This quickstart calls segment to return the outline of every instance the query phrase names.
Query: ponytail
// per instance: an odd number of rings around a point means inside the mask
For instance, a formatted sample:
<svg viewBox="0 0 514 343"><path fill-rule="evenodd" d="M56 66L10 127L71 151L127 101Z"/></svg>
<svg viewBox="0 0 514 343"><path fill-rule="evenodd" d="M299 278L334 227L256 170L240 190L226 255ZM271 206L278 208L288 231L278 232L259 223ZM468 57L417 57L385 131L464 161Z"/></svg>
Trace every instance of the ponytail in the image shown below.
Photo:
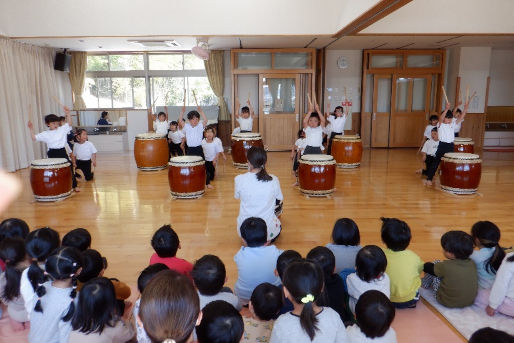
<svg viewBox="0 0 514 343"><path fill-rule="evenodd" d="M315 336L315 333L318 329L317 322L318 324L318 319L315 314L313 308L313 300L308 302L304 303L302 311L300 315L300 323L302 328L306 332L312 342ZM312 297L312 295L309 294L303 298L302 299L302 304L304 301L304 299L309 297L309 295Z"/></svg>
<svg viewBox="0 0 514 343"><path fill-rule="evenodd" d="M21 264L25 259L26 254L25 251L25 244L23 238L12 238L8 237L0 242L0 257L5 263L5 285L2 296L5 300L10 301L20 296L20 286L21 272L19 264Z"/></svg>
<svg viewBox="0 0 514 343"><path fill-rule="evenodd" d="M500 230L497 225L489 221L479 221L474 224L471 229L471 234L475 242L477 239L483 247L490 248L494 248L494 251L490 259L485 262L485 270L490 273L495 274L502 262L505 256L505 252L503 248L499 245L500 236L501 236Z"/></svg>
<svg viewBox="0 0 514 343"><path fill-rule="evenodd" d="M498 243L497 243L494 248L495 249L490 259L485 263L485 267L486 271L491 272L489 273L495 274L499 268L505 256L505 252L503 248L500 247Z"/></svg>
<svg viewBox="0 0 514 343"><path fill-rule="evenodd" d="M46 293L46 288L42 285L44 284L39 284L36 290L36 294L38 297L38 299L34 308L35 311L38 312L43 312L42 306L41 303L41 299Z"/></svg>
<svg viewBox="0 0 514 343"><path fill-rule="evenodd" d="M262 166L261 170L256 174L257 178L258 181L262 181L267 182L272 180L272 178L266 171L264 166Z"/></svg>
<svg viewBox="0 0 514 343"><path fill-rule="evenodd" d="M70 320L71 320L75 311L75 304L74 299L76 298L77 292L77 278L76 274L72 274L71 278L72 282L72 290L70 293L71 302L68 311L62 319L64 323Z"/></svg>
<svg viewBox="0 0 514 343"><path fill-rule="evenodd" d="M29 268L28 271L27 275L31 285L32 285L33 290L36 291L38 287L38 285L43 284L46 280L47 282L47 278L44 273L43 269L41 269L37 261L38 260L33 259Z"/></svg>
<svg viewBox="0 0 514 343"><path fill-rule="evenodd" d="M10 301L16 298L20 295L20 287L21 271L17 268L13 262L9 261L6 265L5 273L6 283L2 297L6 300Z"/></svg>
<svg viewBox="0 0 514 343"><path fill-rule="evenodd" d="M247 155L247 159L249 163L254 168L260 168L260 171L256 175L258 181L262 181L267 182L272 180L272 178L265 169L265 165L267 160L267 155L265 150L261 147L253 146L248 150Z"/></svg>

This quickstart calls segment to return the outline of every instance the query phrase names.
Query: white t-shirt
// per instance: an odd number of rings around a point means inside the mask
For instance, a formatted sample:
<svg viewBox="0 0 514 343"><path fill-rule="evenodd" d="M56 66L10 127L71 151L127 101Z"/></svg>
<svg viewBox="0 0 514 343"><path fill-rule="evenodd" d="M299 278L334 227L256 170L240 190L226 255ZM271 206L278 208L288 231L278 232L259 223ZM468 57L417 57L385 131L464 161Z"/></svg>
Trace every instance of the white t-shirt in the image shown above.
<svg viewBox="0 0 514 343"><path fill-rule="evenodd" d="M506 255L497 271L495 280L493 284L489 298L489 306L496 310L507 298L512 302L514 300L514 261L510 262L506 260L514 255L514 252L506 254Z"/></svg>
<svg viewBox="0 0 514 343"><path fill-rule="evenodd" d="M436 126L434 126L429 124L429 125L426 126L424 133L424 137L430 139L431 137L431 132L434 127L438 127Z"/></svg>
<svg viewBox="0 0 514 343"><path fill-rule="evenodd" d="M167 135L168 130L169 126L169 122L165 120L166 121L162 121L156 120L155 122L154 120L153 127L154 129L156 134L163 135L163 136Z"/></svg>
<svg viewBox="0 0 514 343"><path fill-rule="evenodd" d="M391 326L389 329L382 337L369 338L363 333L357 324L345 328L348 335L349 343L397 343L397 339L396 334L393 328Z"/></svg>
<svg viewBox="0 0 514 343"><path fill-rule="evenodd" d="M344 127L346 122L347 116L348 115L344 115L340 117L335 117L331 115L329 117L328 115L328 120L331 124L332 126L332 132L343 134L344 134Z"/></svg>
<svg viewBox="0 0 514 343"><path fill-rule="evenodd" d="M43 142L47 144L47 149L59 149L64 148L67 143L67 135L72 128L68 123L66 123L54 130L47 130L42 132L35 135L37 141Z"/></svg>
<svg viewBox="0 0 514 343"><path fill-rule="evenodd" d="M435 141L432 139L428 139L424 144L422 150L422 152L426 153L426 154L431 156L435 156L439 143L439 141Z"/></svg>
<svg viewBox="0 0 514 343"><path fill-rule="evenodd" d="M190 147L195 147L200 146L202 142L203 136L204 127L202 122L199 122L195 127L191 126L191 124L190 123L186 123L183 129L183 132L186 138L187 144Z"/></svg>
<svg viewBox="0 0 514 343"><path fill-rule="evenodd" d="M352 312L355 313L355 306L360 296L365 292L369 290L377 290L385 294L390 299L390 279L386 272L380 278L367 282L359 278L359 276L355 273L350 273L347 278L347 286L349 297L349 304Z"/></svg>
<svg viewBox="0 0 514 343"><path fill-rule="evenodd" d="M81 144L79 143L75 143L73 149L73 153L76 157L77 160L86 160L84 161L90 160L93 154L97 153L97 150L93 144L94 143L88 142L90 141L85 141L85 142Z"/></svg>
<svg viewBox="0 0 514 343"><path fill-rule="evenodd" d="M252 131L253 124L253 120L251 117L251 116L247 118L244 118L240 116L237 119L238 124L239 122L240 130L245 131Z"/></svg>
<svg viewBox="0 0 514 343"><path fill-rule="evenodd" d="M217 137L214 137L212 142L208 143L204 138L201 143L205 157L205 161L213 161L216 157L217 154L223 152L223 148L221 140Z"/></svg>
<svg viewBox="0 0 514 343"><path fill-rule="evenodd" d="M243 221L250 217L256 217L261 218L267 223L268 239L272 239L280 232L281 224L275 213L276 200L283 200L283 194L282 194L278 178L271 174L272 180L268 181L258 181L255 173L248 172L235 177L235 198L240 200L240 208L237 223L238 233L240 236L240 227Z"/></svg>
<svg viewBox="0 0 514 343"><path fill-rule="evenodd" d="M460 132L462 123L465 120L461 120L461 121L457 123L458 118L452 118L452 123L454 126L454 133L458 133Z"/></svg>
<svg viewBox="0 0 514 343"><path fill-rule="evenodd" d="M330 136L332 131L332 125L333 124L329 123L323 128L323 133L328 136Z"/></svg>
<svg viewBox="0 0 514 343"><path fill-rule="evenodd" d="M453 121L452 123L448 124L441 123L438 128L438 135L439 141L446 143L453 143L455 138L454 127Z"/></svg>
<svg viewBox="0 0 514 343"><path fill-rule="evenodd" d="M301 151L301 155L303 155L305 147L306 147L306 140L304 138L300 138L296 140L295 145L296 149Z"/></svg>
<svg viewBox="0 0 514 343"><path fill-rule="evenodd" d="M168 134L168 138L171 139L174 144L178 144L182 142L182 140L185 136L183 132L182 131L177 129L175 132L169 131Z"/></svg>
<svg viewBox="0 0 514 343"><path fill-rule="evenodd" d="M322 146L323 136L323 130L321 126L320 126L313 128L309 126L303 129L304 133L305 131L306 139L305 137L306 142L306 146L316 147L320 147Z"/></svg>

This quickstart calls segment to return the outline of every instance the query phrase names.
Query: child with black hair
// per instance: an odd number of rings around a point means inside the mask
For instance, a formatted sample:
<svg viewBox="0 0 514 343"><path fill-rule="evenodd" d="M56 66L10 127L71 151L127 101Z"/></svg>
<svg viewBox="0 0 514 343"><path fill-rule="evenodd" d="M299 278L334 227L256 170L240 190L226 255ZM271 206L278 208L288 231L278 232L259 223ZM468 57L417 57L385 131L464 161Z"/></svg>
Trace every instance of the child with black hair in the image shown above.
<svg viewBox="0 0 514 343"><path fill-rule="evenodd" d="M36 303L36 288L47 280L44 274L45 264L47 259L60 244L59 234L55 230L45 227L33 231L28 234L25 241L25 249L27 254L31 261L30 266L23 271L20 282L20 292L25 303L25 307L29 317L29 319Z"/></svg>
<svg viewBox="0 0 514 343"><path fill-rule="evenodd" d="M283 303L283 292L280 288L269 283L262 283L253 290L249 305L250 316L245 316L243 313L244 329L243 342L265 343L269 342L270 337L274 322L278 315Z"/></svg>
<svg viewBox="0 0 514 343"><path fill-rule="evenodd" d="M305 116L303 120L303 129L305 133L306 138L305 145L304 154L322 154L323 129L325 126L325 118L320 112L319 107L315 100L314 106L311 102L309 97L309 107L308 112Z"/></svg>
<svg viewBox="0 0 514 343"><path fill-rule="evenodd" d="M249 217L241 224L241 234L243 245L234 257L238 271L238 278L235 285L235 293L239 298L242 304L247 304L254 289L260 284L264 282L268 282L277 286L281 284L280 280L274 273L278 257L283 252L267 241L266 224L262 218Z"/></svg>
<svg viewBox="0 0 514 343"><path fill-rule="evenodd" d="M192 336L195 326L200 324L201 316L197 292L189 279L183 275L171 270L168 270L160 272L151 279L144 289L141 300L137 322L141 322L149 338L152 343L186 343L192 341ZM229 307L233 308L230 304Z"/></svg>
<svg viewBox="0 0 514 343"><path fill-rule="evenodd" d="M431 286L436 293L436 298L438 302L447 307L452 308L460 308L472 305L477 294L478 286L478 282L477 271L475 263L469 258L473 251L473 238L468 234L462 231L448 231L441 238L441 245L443 249L443 254L448 260L436 263L428 262L424 264L424 272L430 275L425 275L423 282L423 287L428 288Z"/></svg>
<svg viewBox="0 0 514 343"><path fill-rule="evenodd" d="M514 317L514 252L511 252L506 255L497 271L493 285L490 291L485 291L479 292L479 295L475 301L475 304L481 307L485 307L486 312L489 316L493 316L497 312L513 317Z"/></svg>
<svg viewBox="0 0 514 343"><path fill-rule="evenodd" d="M285 270L290 264L294 262L303 260L302 256L297 251L293 250L286 250L281 253L277 259L275 274L277 276L282 280ZM288 299L283 296L283 305L280 310L280 314L286 313L292 311L294 307L292 303ZM282 285L278 286L282 289L283 287Z"/></svg>
<svg viewBox="0 0 514 343"><path fill-rule="evenodd" d="M336 106L333 113L330 113L330 101L327 105L328 112L327 115L327 120L331 126L331 130L328 142L327 154L331 155L331 149L333 140L336 135L344 135L344 128L348 115L347 113L344 113L344 108L341 106Z"/></svg>
<svg viewBox="0 0 514 343"><path fill-rule="evenodd" d="M464 120L464 118L461 119L463 113L459 107L462 103L462 99L461 101L459 97L459 100L453 110L453 114L454 116L452 120L452 124L454 125L454 133L455 137L459 137L459 135L461 128L462 123Z"/></svg>
<svg viewBox="0 0 514 343"><path fill-rule="evenodd" d="M240 132L244 133L245 132L252 132L253 126L253 121L255 117L254 109L251 104L250 99L247 100L247 106L243 106L241 109L241 113L239 113L239 109L240 105L239 101L236 97L235 103L235 107L238 111L235 111L235 118L239 125Z"/></svg>
<svg viewBox="0 0 514 343"><path fill-rule="evenodd" d="M59 127L60 118L54 114L45 115L45 122L49 129L36 135L34 131L33 123L29 120L28 125L32 139L34 142L38 141L46 143L48 149L47 154L48 158L64 158L70 162L70 168L72 176L72 187L77 193L81 190L77 187L77 183L71 162L66 147L69 149L67 142L67 135L71 130L72 120L69 108L64 105L64 109L66 116L66 123Z"/></svg>
<svg viewBox="0 0 514 343"><path fill-rule="evenodd" d="M474 224L471 229L471 234L474 244L479 250L474 250L470 257L475 263L477 268L479 293L481 289L490 289L494 282L497 270L498 270L505 256L505 250L499 245L500 235L501 237L500 229L493 223L489 221L479 221Z"/></svg>
<svg viewBox="0 0 514 343"><path fill-rule="evenodd" d="M91 235L87 229L81 228L77 228L68 232L63 236L62 241L62 246L74 247L83 252L90 248L91 244Z"/></svg>
<svg viewBox="0 0 514 343"><path fill-rule="evenodd" d="M182 144L185 140L185 136L182 131L178 129L178 121L171 121L169 125L168 136L168 141L169 151L170 157L186 155Z"/></svg>
<svg viewBox="0 0 514 343"><path fill-rule="evenodd" d="M25 239L29 232L29 228L26 222L21 219L17 218L10 218L3 220L0 224L0 242L6 238L13 238L17 237ZM3 271L5 270L5 262L0 257L0 270Z"/></svg>
<svg viewBox="0 0 514 343"><path fill-rule="evenodd" d="M471 343L514 343L514 336L511 335L503 331L498 330L490 327L486 327L478 330L473 333L470 338L468 342Z"/></svg>
<svg viewBox="0 0 514 343"><path fill-rule="evenodd" d="M418 255L411 250L407 249L411 240L411 230L407 223L396 218L387 218L381 217L382 222L381 237L387 248L384 252L387 259L387 265L386 272L390 279L390 299L396 308L414 308L419 298L419 289L421 285L421 280L420 275L423 270L424 263Z"/></svg>
<svg viewBox="0 0 514 343"><path fill-rule="evenodd" d="M197 106L197 110L190 111L187 115L188 123L184 124L183 117L186 109L185 102L185 97L184 100L184 104L181 111L178 119L178 123L184 134L186 139L185 140L187 144L186 155L199 156L204 158L204 155L202 147L203 132L208 122L207 118L204 112L200 106ZM202 121L200 123L200 116L202 117Z"/></svg>
<svg viewBox="0 0 514 343"><path fill-rule="evenodd" d="M202 311L202 318L199 326L196 327L196 332L198 339L198 343L238 343L241 341L244 331L244 323L241 315L233 306L226 302L221 300L216 300L205 306Z"/></svg>
<svg viewBox="0 0 514 343"><path fill-rule="evenodd" d="M415 172L418 174L426 175L428 169L434 160L439 144L438 133L437 128L433 128L431 132L431 138L425 141L421 150L422 160L426 165L425 169L419 169Z"/></svg>
<svg viewBox="0 0 514 343"><path fill-rule="evenodd" d="M20 282L22 271L30 265L25 250L25 243L23 239L19 237L12 238L8 237L0 241L0 258L6 262L5 272L0 274L0 301L7 306L7 312L9 315L10 326L15 331L19 331L24 330L29 319L28 314L25 308L23 298L20 292Z"/></svg>
<svg viewBox="0 0 514 343"><path fill-rule="evenodd" d="M157 135L167 136L168 132L169 123L167 119L166 113L162 112L157 113L159 114L157 115L153 114L153 129Z"/></svg>
<svg viewBox="0 0 514 343"><path fill-rule="evenodd" d="M154 276L156 276L159 272L170 269L167 266L161 263L156 263L145 268L140 274L137 280L137 285L140 295L136 301L133 308L132 312L135 319L134 325L135 323L137 342L140 343L151 343L151 341L140 322L139 323L137 319L139 315L139 310L140 306L141 296L146 286Z"/></svg>
<svg viewBox="0 0 514 343"><path fill-rule="evenodd" d="M76 137L78 141L73 147L72 162L75 170L80 169L83 173L86 181L89 181L93 179L94 175L92 171L92 166L96 168L96 156L97 150L92 142L88 141L88 132L84 129L78 129Z"/></svg>
<svg viewBox="0 0 514 343"><path fill-rule="evenodd" d="M181 248L179 238L176 232L172 229L170 225L164 225L156 231L152 237L151 244L155 252L150 259L150 265L157 263L163 263L170 269L174 270L191 278L191 273L193 266L190 262L176 257L177 250Z"/></svg>
<svg viewBox="0 0 514 343"><path fill-rule="evenodd" d="M390 327L395 315L395 308L391 302L382 292L375 290L370 290L363 293L360 297L356 305L356 320L358 324L347 327L348 338L350 343L397 343L397 338L394 329Z"/></svg>
<svg viewBox="0 0 514 343"><path fill-rule="evenodd" d="M80 291L76 311L72 321L72 330L69 336L69 341L75 343L125 343L134 337L135 332L131 324L124 321L117 312L116 300L114 288L111 282L107 278L99 277L88 281Z"/></svg>
<svg viewBox="0 0 514 343"><path fill-rule="evenodd" d="M216 300L222 300L227 302L234 306L237 310L241 310L241 305L237 296L229 291L222 289L227 279L225 266L221 260L216 255L205 255L195 262L191 273L196 289L197 287L200 303L200 308L202 309L209 303Z"/></svg>
<svg viewBox="0 0 514 343"><path fill-rule="evenodd" d="M331 308L339 314L344 324L353 323L353 316L349 308L349 298L344 286L342 278L338 274L334 273L335 267L335 257L331 250L325 247L319 246L310 250L306 257L309 260L318 264L323 271L324 279L324 287L321 295L317 302L318 306L326 306Z"/></svg>
<svg viewBox="0 0 514 343"><path fill-rule="evenodd" d="M282 315L276 320L271 334L270 343L306 343L310 342L319 343L347 342L347 336L344 325L339 316L335 311L328 307L321 307L316 303L321 295L323 287L323 273L320 267L315 263L308 261L298 261L289 265L285 271L283 280L285 296L294 304L294 311Z"/></svg>
<svg viewBox="0 0 514 343"><path fill-rule="evenodd" d="M355 306L360 296L365 292L369 290L377 290L383 293L389 298L390 296L390 279L386 272L387 264L387 260L386 256L381 248L375 245L367 245L360 250L356 257L356 272L347 276L347 285L349 297L349 303L351 311L355 314Z"/></svg>
<svg viewBox="0 0 514 343"><path fill-rule="evenodd" d="M436 115L434 114L429 117L429 123L425 128L422 142L422 146L425 142L425 141L431 138L431 133L434 128L438 129L437 128L437 126L439 119L440 118Z"/></svg>
<svg viewBox="0 0 514 343"><path fill-rule="evenodd" d="M216 136L216 132L213 126L207 126L204 132L205 138L202 140L201 144L203 151L205 161L206 177L206 182L207 188L213 188L210 182L214 179L216 170L215 170L218 160L220 153L226 161L226 158L221 140Z"/></svg>
<svg viewBox="0 0 514 343"><path fill-rule="evenodd" d="M355 259L358 252L362 247L360 245L360 233L357 225L351 218L339 218L334 224L332 232L332 243L327 244L326 247L332 251L335 257L335 273L344 273L343 281L345 281L347 275L355 271Z"/></svg>
<svg viewBox="0 0 514 343"><path fill-rule="evenodd" d="M51 280L38 285L37 292L38 299L30 318L30 330L28 338L30 343L37 343L41 342L50 343L58 343L67 342L71 329L71 320L75 312L75 298L77 294L77 277L81 270L82 264L82 256L78 249L70 247L62 247L55 251L47 260L45 264L45 269Z"/></svg>

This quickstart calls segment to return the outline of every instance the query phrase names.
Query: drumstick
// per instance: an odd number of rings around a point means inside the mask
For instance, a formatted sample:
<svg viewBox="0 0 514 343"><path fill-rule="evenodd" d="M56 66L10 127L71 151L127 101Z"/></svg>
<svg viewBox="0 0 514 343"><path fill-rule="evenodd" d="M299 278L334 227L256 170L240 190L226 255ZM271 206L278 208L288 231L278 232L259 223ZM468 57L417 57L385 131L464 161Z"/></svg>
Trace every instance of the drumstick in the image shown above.
<svg viewBox="0 0 514 343"><path fill-rule="evenodd" d="M251 92L249 90L248 95L248 101L250 101Z"/></svg>
<svg viewBox="0 0 514 343"><path fill-rule="evenodd" d="M65 107L65 105L60 102L60 101L56 96L52 95L52 97L61 107Z"/></svg>
<svg viewBox="0 0 514 343"><path fill-rule="evenodd" d="M193 96L194 97L196 106L198 107L198 100L197 99L195 90L192 90Z"/></svg>
<svg viewBox="0 0 514 343"><path fill-rule="evenodd" d="M445 96L446 103L449 103L446 92L444 86L441 86L443 92L444 98Z"/></svg>
<svg viewBox="0 0 514 343"><path fill-rule="evenodd" d="M159 97L160 96L156 96L154 99L153 103L151 105L151 110L155 112L154 109L155 104L157 100Z"/></svg>
<svg viewBox="0 0 514 343"><path fill-rule="evenodd" d="M469 98L469 86L467 86L466 91L466 97L465 100L466 98L465 102L467 102Z"/></svg>

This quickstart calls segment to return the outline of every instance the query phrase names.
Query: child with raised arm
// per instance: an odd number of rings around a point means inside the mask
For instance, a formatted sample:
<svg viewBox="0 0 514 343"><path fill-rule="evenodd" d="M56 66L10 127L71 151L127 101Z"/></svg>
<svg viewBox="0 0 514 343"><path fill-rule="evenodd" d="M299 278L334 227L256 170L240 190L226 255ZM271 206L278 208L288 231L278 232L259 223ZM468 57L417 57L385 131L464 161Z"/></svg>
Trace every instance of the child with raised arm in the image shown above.
<svg viewBox="0 0 514 343"><path fill-rule="evenodd" d="M254 110L249 99L247 101L248 106L241 107L241 113L239 113L239 108L240 104L238 99L236 99L236 105L235 118L238 123L240 128L240 132L252 132L253 126L253 120L255 116Z"/></svg>
<svg viewBox="0 0 514 343"><path fill-rule="evenodd" d="M454 109L453 110L454 118L453 116L452 122L454 125L454 135L455 137L459 137L459 135L461 128L462 122L464 121L463 117L459 122L457 122L462 116L462 112L459 107L462 103L462 102L459 98L459 100Z"/></svg>
<svg viewBox="0 0 514 343"><path fill-rule="evenodd" d="M187 118L189 122L184 124L183 117L186 109L185 100L184 98L184 104L178 119L178 123L184 134L186 138L187 147L186 150L186 155L191 156L199 156L204 158L204 155L202 145L203 133L204 129L207 125L208 121L206 116L204 112L201 107L197 104L197 111L195 110L191 111L187 114ZM201 115L202 121L199 120Z"/></svg>
<svg viewBox="0 0 514 343"><path fill-rule="evenodd" d="M66 117L66 124L59 126L60 121L59 117L54 114L45 115L45 122L49 129L35 135L33 124L29 119L28 126L33 142L38 141L46 143L48 149L47 154L48 158L64 158L70 162L70 166L72 178L72 187L77 193L81 190L77 187L77 183L70 159L65 147L67 144L67 136L71 129L72 120L69 108L64 105L64 109Z"/></svg>
<svg viewBox="0 0 514 343"><path fill-rule="evenodd" d="M204 133L205 137L202 141L201 145L202 147L205 161L206 173L206 182L207 188L213 188L211 182L215 176L215 169L220 153L226 161L226 157L223 150L223 146L221 140L216 137L216 133L213 127L210 126L205 129Z"/></svg>
<svg viewBox="0 0 514 343"><path fill-rule="evenodd" d="M331 149L333 138L337 135L344 135L344 128L347 118L348 114L344 113L344 109L341 105L334 108L334 114L329 113L331 112L326 113L327 119L331 126L331 132L329 138L328 146L327 150L327 154L331 154ZM327 108L330 112L330 103L329 102Z"/></svg>
<svg viewBox="0 0 514 343"><path fill-rule="evenodd" d="M88 141L88 135L86 129L79 129L77 133L78 143L74 144L72 158L73 166L75 170L80 169L84 174L86 181L93 180L94 174L91 170L91 166L96 167L96 156L97 150L93 144Z"/></svg>
<svg viewBox="0 0 514 343"><path fill-rule="evenodd" d="M153 128L156 134L163 135L161 136L166 136L168 132L169 123L166 116L166 113L162 112L159 112L158 115L153 114L152 116L154 121L153 122Z"/></svg>
<svg viewBox="0 0 514 343"><path fill-rule="evenodd" d="M305 133L306 138L306 146L304 150L304 154L321 154L322 152L323 129L325 126L325 120L324 116L320 114L320 110L318 105L315 100L314 107L309 96L309 109L303 120L303 129Z"/></svg>

